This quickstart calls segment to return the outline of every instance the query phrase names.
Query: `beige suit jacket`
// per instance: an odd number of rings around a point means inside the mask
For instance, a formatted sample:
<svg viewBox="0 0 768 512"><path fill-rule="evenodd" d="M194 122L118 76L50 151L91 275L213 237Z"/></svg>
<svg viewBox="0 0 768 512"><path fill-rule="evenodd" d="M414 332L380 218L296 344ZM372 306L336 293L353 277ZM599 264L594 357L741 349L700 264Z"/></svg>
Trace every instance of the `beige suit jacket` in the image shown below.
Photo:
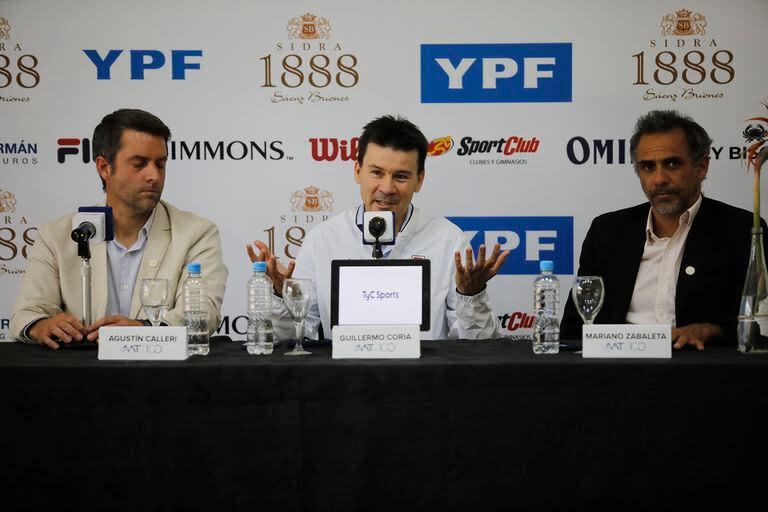
<svg viewBox="0 0 768 512"><path fill-rule="evenodd" d="M209 331L216 331L221 319L221 309L228 271L224 265L218 228L211 221L189 212L180 210L162 200L157 206L134 287L130 315L131 319L146 318L140 303L140 286L143 278L168 278L171 302L165 321L170 325L184 325L183 300L183 284L187 276L186 265L193 261L201 263L203 277L207 284L207 306L209 313ZM33 321L65 312L83 321L82 307L81 260L77 254L77 245L70 238L73 214L68 214L41 227L29 256L27 269L12 313L10 325L11 335L19 341L32 341L23 337L24 328ZM95 321L105 316L108 296L108 273L106 243L91 246L92 286L91 319Z"/></svg>

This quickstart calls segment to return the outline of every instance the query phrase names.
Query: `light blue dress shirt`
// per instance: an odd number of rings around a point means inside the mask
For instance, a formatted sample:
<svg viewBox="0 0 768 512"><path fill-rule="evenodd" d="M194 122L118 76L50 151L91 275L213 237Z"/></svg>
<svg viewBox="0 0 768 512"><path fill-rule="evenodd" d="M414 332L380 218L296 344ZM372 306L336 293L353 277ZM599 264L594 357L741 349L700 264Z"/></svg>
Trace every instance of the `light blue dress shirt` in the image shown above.
<svg viewBox="0 0 768 512"><path fill-rule="evenodd" d="M154 210L140 231L137 240L130 248L126 248L115 239L107 242L108 286L108 296L106 316L121 315L129 318L135 284L139 271L149 232L154 219L155 212Z"/></svg>

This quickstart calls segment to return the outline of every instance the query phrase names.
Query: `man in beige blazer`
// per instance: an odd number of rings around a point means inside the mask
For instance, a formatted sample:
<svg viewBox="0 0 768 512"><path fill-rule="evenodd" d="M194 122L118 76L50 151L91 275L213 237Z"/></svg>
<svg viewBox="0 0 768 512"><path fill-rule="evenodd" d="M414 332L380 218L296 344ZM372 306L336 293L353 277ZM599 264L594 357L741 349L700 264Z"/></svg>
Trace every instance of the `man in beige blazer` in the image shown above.
<svg viewBox="0 0 768 512"><path fill-rule="evenodd" d="M223 262L219 233L215 224L192 213L180 210L160 199L164 186L169 128L156 116L142 110L122 109L106 116L94 131L93 146L96 167L106 194L106 205L112 208L114 220L114 240L92 246L92 318L97 319L90 325L83 325L82 290L77 244L70 239L73 213L63 216L41 227L29 256L28 265L11 318L11 333L17 340L59 348L59 344L97 340L99 327L110 325L147 325L140 301L141 280L147 278L168 278L170 303L164 322L170 325L184 325L182 287L187 275L186 266L192 261L201 263L203 277L207 283L207 303L210 332L218 327L228 271Z"/></svg>

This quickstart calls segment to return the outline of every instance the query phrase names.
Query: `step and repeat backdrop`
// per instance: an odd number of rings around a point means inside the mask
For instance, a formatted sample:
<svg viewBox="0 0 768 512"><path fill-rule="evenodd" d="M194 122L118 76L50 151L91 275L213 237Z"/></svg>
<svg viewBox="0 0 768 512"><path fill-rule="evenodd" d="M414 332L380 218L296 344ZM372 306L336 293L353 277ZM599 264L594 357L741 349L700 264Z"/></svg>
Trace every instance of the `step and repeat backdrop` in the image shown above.
<svg viewBox="0 0 768 512"><path fill-rule="evenodd" d="M161 117L172 129L164 198L182 209L192 210L218 223L230 273L219 332L237 337L245 333L246 283L251 271L244 245L261 238L285 261L296 256L307 232L326 219L361 202L352 169L362 125L383 114L402 115L417 124L431 141L424 185L413 204L445 216L473 235L472 245L499 243L512 254L489 287L505 336L518 339L531 335L532 283L540 259L553 259L564 297L570 291L584 234L595 215L645 200L630 162L628 140L637 117L651 109L676 109L697 119L714 138L705 194L750 210L753 181L742 160L750 117L765 115L768 2L764 0L667 2L541 0L537 2L479 1L302 2L298 1L72 1L0 0L0 339L7 341L10 314L38 227L54 217L104 200L91 149L92 130L104 115L122 107L143 108Z"/></svg>

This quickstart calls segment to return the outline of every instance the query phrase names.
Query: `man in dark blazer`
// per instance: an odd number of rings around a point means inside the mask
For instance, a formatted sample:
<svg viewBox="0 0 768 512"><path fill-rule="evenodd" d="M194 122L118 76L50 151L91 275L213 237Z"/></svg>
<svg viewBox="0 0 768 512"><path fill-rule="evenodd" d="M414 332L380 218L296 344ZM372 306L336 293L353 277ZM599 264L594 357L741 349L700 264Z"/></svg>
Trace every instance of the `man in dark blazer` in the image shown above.
<svg viewBox="0 0 768 512"><path fill-rule="evenodd" d="M750 254L752 213L703 196L700 188L708 170L711 140L704 129L690 118L673 111L652 111L639 119L630 142L630 151L636 172L649 202L598 216L593 221L582 246L578 275L597 275L603 278L605 289L604 303L594 323L672 324L673 348L690 345L701 351L707 343L724 343L736 345L736 326L741 294ZM561 326L561 339L581 339L582 321L569 294Z"/></svg>

